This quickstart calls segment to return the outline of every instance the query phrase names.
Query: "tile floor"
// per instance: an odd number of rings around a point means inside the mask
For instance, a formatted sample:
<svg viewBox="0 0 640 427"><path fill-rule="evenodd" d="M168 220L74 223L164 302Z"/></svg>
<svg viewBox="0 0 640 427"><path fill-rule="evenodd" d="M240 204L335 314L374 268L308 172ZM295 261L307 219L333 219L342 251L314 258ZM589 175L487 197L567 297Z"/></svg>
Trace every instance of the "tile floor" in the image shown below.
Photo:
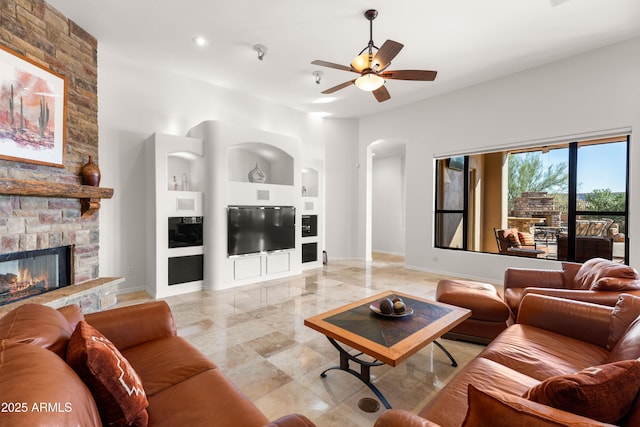
<svg viewBox="0 0 640 427"><path fill-rule="evenodd" d="M322 268L309 271L297 276L223 291L203 291L167 298L178 327L178 334L184 337L214 361L239 388L271 419L295 412L306 415L319 426L371 426L384 410L383 405L377 412L367 413L358 408L358 401L364 397L376 398L374 394L354 376L340 371L330 371L325 379L319 376L323 370L338 363L338 354L323 335L302 325L305 318L382 291L392 289L423 297L434 298L436 284L442 276L404 269L402 258L385 255L376 255L373 262L347 261L333 261ZM456 374L460 367L454 368L443 353L433 345L429 345L397 367L383 366L371 369L374 382L394 407L416 412L445 384ZM479 345L441 339L462 367L484 348ZM119 305L126 305L144 301L146 292L122 296Z"/></svg>

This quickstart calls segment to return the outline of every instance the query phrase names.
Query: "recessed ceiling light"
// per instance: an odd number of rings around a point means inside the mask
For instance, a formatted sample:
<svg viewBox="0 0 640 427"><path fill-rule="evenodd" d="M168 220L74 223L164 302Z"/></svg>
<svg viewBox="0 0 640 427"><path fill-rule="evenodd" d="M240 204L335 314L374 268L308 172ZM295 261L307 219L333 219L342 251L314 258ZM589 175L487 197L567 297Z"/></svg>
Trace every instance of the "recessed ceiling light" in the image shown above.
<svg viewBox="0 0 640 427"><path fill-rule="evenodd" d="M194 44L200 47L204 47L208 45L208 40L205 38L201 36L197 36L192 39L192 40Z"/></svg>

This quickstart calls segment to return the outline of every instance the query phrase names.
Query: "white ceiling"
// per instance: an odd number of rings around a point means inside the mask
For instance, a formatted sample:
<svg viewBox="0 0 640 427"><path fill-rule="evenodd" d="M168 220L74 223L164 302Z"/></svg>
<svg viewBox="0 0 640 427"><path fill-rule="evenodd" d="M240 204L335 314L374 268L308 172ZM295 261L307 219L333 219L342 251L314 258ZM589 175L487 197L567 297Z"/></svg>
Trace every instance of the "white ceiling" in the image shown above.
<svg viewBox="0 0 640 427"><path fill-rule="evenodd" d="M98 39L99 51L143 62L151 67L162 68L307 112L327 112L332 117L359 117L415 102L439 94L482 82L640 35L640 0L398 0L394 2L378 0L232 0L47 0L50 4ZM352 86L335 93L333 102L321 104L313 102L331 97L321 91L353 78L356 74L310 65L311 60L319 59L346 65L368 44L369 24L362 14L371 7L380 13L373 23L373 40L378 47L388 38L406 45L388 69L425 69L439 71L435 82L390 81L386 83L392 99L379 104L373 96ZM263 61L257 60L257 53L251 48L256 44L264 44L268 49ZM196 36L205 36L209 41L207 48L197 48L191 40ZM323 71L321 85L315 83L313 71Z"/></svg>

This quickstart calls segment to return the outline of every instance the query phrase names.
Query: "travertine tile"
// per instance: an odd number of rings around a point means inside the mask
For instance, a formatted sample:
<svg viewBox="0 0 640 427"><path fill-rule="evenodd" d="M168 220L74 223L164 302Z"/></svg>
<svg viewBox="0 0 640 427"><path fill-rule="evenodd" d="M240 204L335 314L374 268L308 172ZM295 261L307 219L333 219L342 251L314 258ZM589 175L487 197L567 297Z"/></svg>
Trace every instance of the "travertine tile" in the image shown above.
<svg viewBox="0 0 640 427"><path fill-rule="evenodd" d="M371 426L384 410L383 406L375 413L366 413L358 408L358 401L364 397L375 398L373 392L356 377L340 370L332 370L322 379L319 373L339 364L338 352L323 335L303 325L304 319L370 295L390 289L433 299L439 275L404 269L402 256L376 255L371 263L351 260L332 262L320 269L307 271L300 275L221 291L205 291L165 298L171 307L179 333L214 361L223 371L271 420L292 412L303 413L319 426ZM372 380L394 407L417 412L460 370L452 367L448 358L435 345L429 345L395 368L387 366L374 367L371 371ZM461 367L474 358L484 347L479 345L440 339ZM145 294L137 293L119 299L119 306L145 300Z"/></svg>

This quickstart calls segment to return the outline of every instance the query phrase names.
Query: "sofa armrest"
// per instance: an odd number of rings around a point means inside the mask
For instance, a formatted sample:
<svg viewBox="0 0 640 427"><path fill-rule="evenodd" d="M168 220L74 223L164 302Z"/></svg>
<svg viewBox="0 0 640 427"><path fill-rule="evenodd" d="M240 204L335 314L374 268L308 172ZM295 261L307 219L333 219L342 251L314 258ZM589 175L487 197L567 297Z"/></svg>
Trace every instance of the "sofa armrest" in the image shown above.
<svg viewBox="0 0 640 427"><path fill-rule="evenodd" d="M610 321L613 311L613 307L554 297L534 294L527 294L523 299L518 314L517 323L528 325L543 329L576 339L587 342L606 348L609 332Z"/></svg>
<svg viewBox="0 0 640 427"><path fill-rule="evenodd" d="M565 288L564 281L564 272L561 270L546 270L519 268L514 268L510 267L505 269L504 280L504 288L524 288L533 286L547 288Z"/></svg>
<svg viewBox="0 0 640 427"><path fill-rule="evenodd" d="M377 420L373 427L437 427L439 425L404 410L396 409L391 409L385 411Z"/></svg>
<svg viewBox="0 0 640 427"><path fill-rule="evenodd" d="M279 418L273 421L269 425L269 427L316 427L314 423L309 420L308 418L303 415L299 414L291 414Z"/></svg>
<svg viewBox="0 0 640 427"><path fill-rule="evenodd" d="M145 342L177 334L173 317L167 303L163 301L156 301L87 314L85 320L108 338L120 351Z"/></svg>

